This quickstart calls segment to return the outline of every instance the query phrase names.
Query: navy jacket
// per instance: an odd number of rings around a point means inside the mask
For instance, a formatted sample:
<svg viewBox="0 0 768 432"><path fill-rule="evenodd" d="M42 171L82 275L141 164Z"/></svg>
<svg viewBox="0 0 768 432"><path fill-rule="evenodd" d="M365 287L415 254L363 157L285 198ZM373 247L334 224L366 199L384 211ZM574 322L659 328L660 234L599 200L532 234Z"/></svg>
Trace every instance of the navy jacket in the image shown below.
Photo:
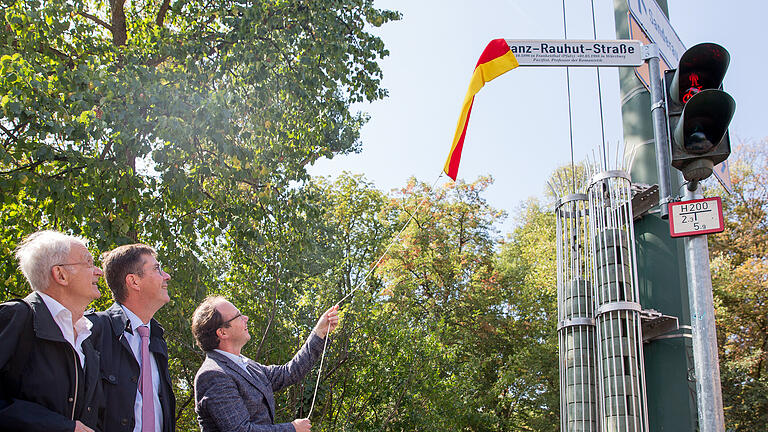
<svg viewBox="0 0 768 432"><path fill-rule="evenodd" d="M104 425L104 430L111 432L131 432L135 427L134 406L140 372L139 365L124 335L128 322L127 318L119 304L114 303L110 308L102 312L93 313L86 316L94 323L92 339L96 348L101 354L101 374L106 402ZM156 360L160 376L160 386L158 394L163 411L163 432L173 432L175 428L175 400L169 375L167 346L163 336L164 330L153 318L150 323L151 332L149 350Z"/></svg>
<svg viewBox="0 0 768 432"><path fill-rule="evenodd" d="M81 367L75 350L64 338L47 307L36 291L21 301L0 304L0 431L11 431L72 432L76 419L93 429L102 430L99 420L102 400L99 368L99 353L94 350L90 337L82 342L82 348L85 355L85 372Z"/></svg>

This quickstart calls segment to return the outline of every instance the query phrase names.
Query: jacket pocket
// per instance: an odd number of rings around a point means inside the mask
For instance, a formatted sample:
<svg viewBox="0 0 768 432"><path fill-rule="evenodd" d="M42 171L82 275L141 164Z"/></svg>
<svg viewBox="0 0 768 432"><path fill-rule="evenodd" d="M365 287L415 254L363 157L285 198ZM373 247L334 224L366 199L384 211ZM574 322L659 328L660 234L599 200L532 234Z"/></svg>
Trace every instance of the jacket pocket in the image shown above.
<svg viewBox="0 0 768 432"><path fill-rule="evenodd" d="M118 385L118 375L115 373L110 372L102 371L102 380L105 385Z"/></svg>

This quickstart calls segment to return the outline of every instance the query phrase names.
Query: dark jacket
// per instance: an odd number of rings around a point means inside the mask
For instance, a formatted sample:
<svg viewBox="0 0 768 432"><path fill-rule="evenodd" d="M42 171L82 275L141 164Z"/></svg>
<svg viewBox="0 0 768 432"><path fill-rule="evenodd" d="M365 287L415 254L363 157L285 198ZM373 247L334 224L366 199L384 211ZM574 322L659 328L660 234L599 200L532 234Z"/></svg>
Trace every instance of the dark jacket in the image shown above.
<svg viewBox="0 0 768 432"><path fill-rule="evenodd" d="M99 375L99 353L95 351L90 338L83 341L82 348L85 355L85 372L80 366L80 362L74 349L65 339L39 294L34 292L21 301L0 304L0 431L21 431L70 432L74 430L75 419L92 428L101 430L99 413L103 400Z"/></svg>
<svg viewBox="0 0 768 432"><path fill-rule="evenodd" d="M104 425L105 432L131 432L135 426L134 407L140 372L140 367L124 335L129 321L119 304L114 303L110 308L102 312L93 313L86 316L94 323L92 338L94 345L101 354L101 370L103 386L106 402ZM175 428L175 399L169 376L167 346L163 336L164 330L153 318L150 323L151 332L149 350L156 360L160 377L159 397L163 414L163 432L173 432Z"/></svg>

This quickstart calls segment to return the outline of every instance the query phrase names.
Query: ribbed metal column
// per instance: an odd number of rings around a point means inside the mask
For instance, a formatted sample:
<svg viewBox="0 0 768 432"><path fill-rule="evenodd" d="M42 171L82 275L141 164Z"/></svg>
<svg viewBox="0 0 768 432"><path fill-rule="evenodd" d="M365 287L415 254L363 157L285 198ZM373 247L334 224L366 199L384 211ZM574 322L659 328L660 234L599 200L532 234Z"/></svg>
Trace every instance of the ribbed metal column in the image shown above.
<svg viewBox="0 0 768 432"><path fill-rule="evenodd" d="M558 319L559 361L561 399L561 432L591 432L598 431L595 348L595 330L593 292L591 280L592 272L592 256L590 250L587 194L574 194L559 200L555 210L557 225L558 299Z"/></svg>
<svg viewBox="0 0 768 432"><path fill-rule="evenodd" d="M605 432L647 432L648 426L639 297L637 287L637 273L629 174L622 171L605 171L593 176L589 188L590 237L593 250L593 279L595 283L598 380L600 429Z"/></svg>

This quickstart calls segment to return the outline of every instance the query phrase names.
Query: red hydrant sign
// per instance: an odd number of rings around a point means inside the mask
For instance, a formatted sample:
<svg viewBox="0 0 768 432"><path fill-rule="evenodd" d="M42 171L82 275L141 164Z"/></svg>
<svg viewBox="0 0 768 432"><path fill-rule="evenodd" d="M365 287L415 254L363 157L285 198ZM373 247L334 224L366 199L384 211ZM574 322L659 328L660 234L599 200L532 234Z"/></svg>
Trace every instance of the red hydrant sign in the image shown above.
<svg viewBox="0 0 768 432"><path fill-rule="evenodd" d="M722 208L722 202L720 197L711 198L669 203L669 219L670 233L671 237L679 237L715 233L724 231L724 224Z"/></svg>

